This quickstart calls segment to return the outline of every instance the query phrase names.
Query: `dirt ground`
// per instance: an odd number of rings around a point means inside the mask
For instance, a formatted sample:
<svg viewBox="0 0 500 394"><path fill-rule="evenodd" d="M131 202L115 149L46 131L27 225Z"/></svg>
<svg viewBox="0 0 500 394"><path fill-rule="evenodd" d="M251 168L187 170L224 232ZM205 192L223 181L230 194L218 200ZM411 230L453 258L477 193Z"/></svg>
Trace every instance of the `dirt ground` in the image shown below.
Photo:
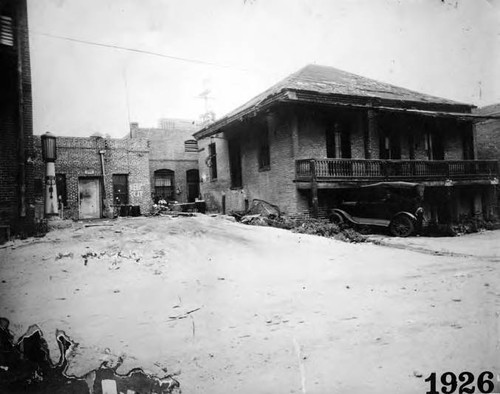
<svg viewBox="0 0 500 394"><path fill-rule="evenodd" d="M471 371L476 375L485 370L500 374L500 230L453 238L433 238L415 237L404 239L374 236L376 243L354 244L272 228L245 226L222 218L201 216L190 218L150 217L73 224L71 228L52 231L43 238L13 241L0 247L0 315L9 319L15 336L21 336L31 324L37 323L49 341L52 358L58 358L55 329L61 329L79 344L70 361L69 373L79 376L97 367L104 360L126 359L118 371L124 373L135 367L142 367L149 372L163 374L162 367L176 375L184 393L333 393L426 393L430 385L423 380L431 373Z"/></svg>

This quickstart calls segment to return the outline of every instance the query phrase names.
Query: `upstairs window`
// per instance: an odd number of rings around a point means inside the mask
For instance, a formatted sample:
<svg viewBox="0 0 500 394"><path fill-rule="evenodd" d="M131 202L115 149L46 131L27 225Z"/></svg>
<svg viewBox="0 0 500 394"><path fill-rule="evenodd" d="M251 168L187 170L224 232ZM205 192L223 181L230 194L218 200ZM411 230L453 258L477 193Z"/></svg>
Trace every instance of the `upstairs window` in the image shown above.
<svg viewBox="0 0 500 394"><path fill-rule="evenodd" d="M188 140L184 142L185 150L185 152L198 152L198 144L196 140Z"/></svg>
<svg viewBox="0 0 500 394"><path fill-rule="evenodd" d="M5 15L0 15L0 44L3 45L13 47L14 45L14 36L13 21L12 17Z"/></svg>
<svg viewBox="0 0 500 394"><path fill-rule="evenodd" d="M259 137L258 159L259 161L259 170L266 170L270 169L270 156L269 137L268 130L266 127L261 133Z"/></svg>

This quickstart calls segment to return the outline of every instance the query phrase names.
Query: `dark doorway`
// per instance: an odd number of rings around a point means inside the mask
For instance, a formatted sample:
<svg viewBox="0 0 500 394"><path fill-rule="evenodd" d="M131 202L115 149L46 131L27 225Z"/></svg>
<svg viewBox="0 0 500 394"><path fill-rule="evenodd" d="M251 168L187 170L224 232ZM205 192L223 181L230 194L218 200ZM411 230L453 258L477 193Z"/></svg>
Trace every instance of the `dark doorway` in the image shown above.
<svg viewBox="0 0 500 394"><path fill-rule="evenodd" d="M351 149L349 129L345 123L338 122L334 122L332 127L327 128L326 133L326 142L327 158L351 158Z"/></svg>
<svg viewBox="0 0 500 394"><path fill-rule="evenodd" d="M194 202L199 196L199 171L196 169L191 169L186 172L187 186L188 195L187 198L188 198L188 202Z"/></svg>
<svg viewBox="0 0 500 394"><path fill-rule="evenodd" d="M380 137L380 159L397 160L401 160L401 143L400 138L398 133L392 130L381 130Z"/></svg>
<svg viewBox="0 0 500 394"><path fill-rule="evenodd" d="M242 187L242 178L241 157L241 153L240 144L238 140L229 140L228 143L229 156L230 168L231 184L231 188L238 188Z"/></svg>
<svg viewBox="0 0 500 394"><path fill-rule="evenodd" d="M128 174L113 174L112 178L113 180L113 196L115 205L128 205Z"/></svg>
<svg viewBox="0 0 500 394"><path fill-rule="evenodd" d="M428 158L430 160L444 160L444 148L443 139L441 133L436 132L432 131L433 132L427 132L425 135L424 145L427 152Z"/></svg>

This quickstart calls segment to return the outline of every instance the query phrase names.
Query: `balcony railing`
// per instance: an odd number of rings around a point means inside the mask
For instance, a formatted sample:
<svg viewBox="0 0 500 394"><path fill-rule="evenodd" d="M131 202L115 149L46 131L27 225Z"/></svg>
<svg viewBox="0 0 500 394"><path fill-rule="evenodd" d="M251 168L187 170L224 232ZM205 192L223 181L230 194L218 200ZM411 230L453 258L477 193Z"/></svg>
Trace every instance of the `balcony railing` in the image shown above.
<svg viewBox="0 0 500 394"><path fill-rule="evenodd" d="M442 180L449 179L453 180L468 179L492 179L499 176L498 161L490 160L433 161L417 160L385 160L351 159L306 159L296 161L296 181L311 181L314 173L316 181L321 182L348 180L412 180L416 181L431 180Z"/></svg>

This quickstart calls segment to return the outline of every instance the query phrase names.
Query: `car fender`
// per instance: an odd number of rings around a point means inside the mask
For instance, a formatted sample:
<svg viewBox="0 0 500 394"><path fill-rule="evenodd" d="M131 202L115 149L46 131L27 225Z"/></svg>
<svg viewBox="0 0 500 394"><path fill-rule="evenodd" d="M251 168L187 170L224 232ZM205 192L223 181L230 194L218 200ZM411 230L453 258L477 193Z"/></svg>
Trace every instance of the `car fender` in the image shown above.
<svg viewBox="0 0 500 394"><path fill-rule="evenodd" d="M334 213L336 213L342 217L345 220L353 224L357 224L357 223L350 214L343 210L336 208L331 211L332 215Z"/></svg>
<svg viewBox="0 0 500 394"><path fill-rule="evenodd" d="M415 223L417 223L417 219L416 216L406 211L402 211L397 213L392 217L391 222L395 218L399 216L405 216L409 218Z"/></svg>

